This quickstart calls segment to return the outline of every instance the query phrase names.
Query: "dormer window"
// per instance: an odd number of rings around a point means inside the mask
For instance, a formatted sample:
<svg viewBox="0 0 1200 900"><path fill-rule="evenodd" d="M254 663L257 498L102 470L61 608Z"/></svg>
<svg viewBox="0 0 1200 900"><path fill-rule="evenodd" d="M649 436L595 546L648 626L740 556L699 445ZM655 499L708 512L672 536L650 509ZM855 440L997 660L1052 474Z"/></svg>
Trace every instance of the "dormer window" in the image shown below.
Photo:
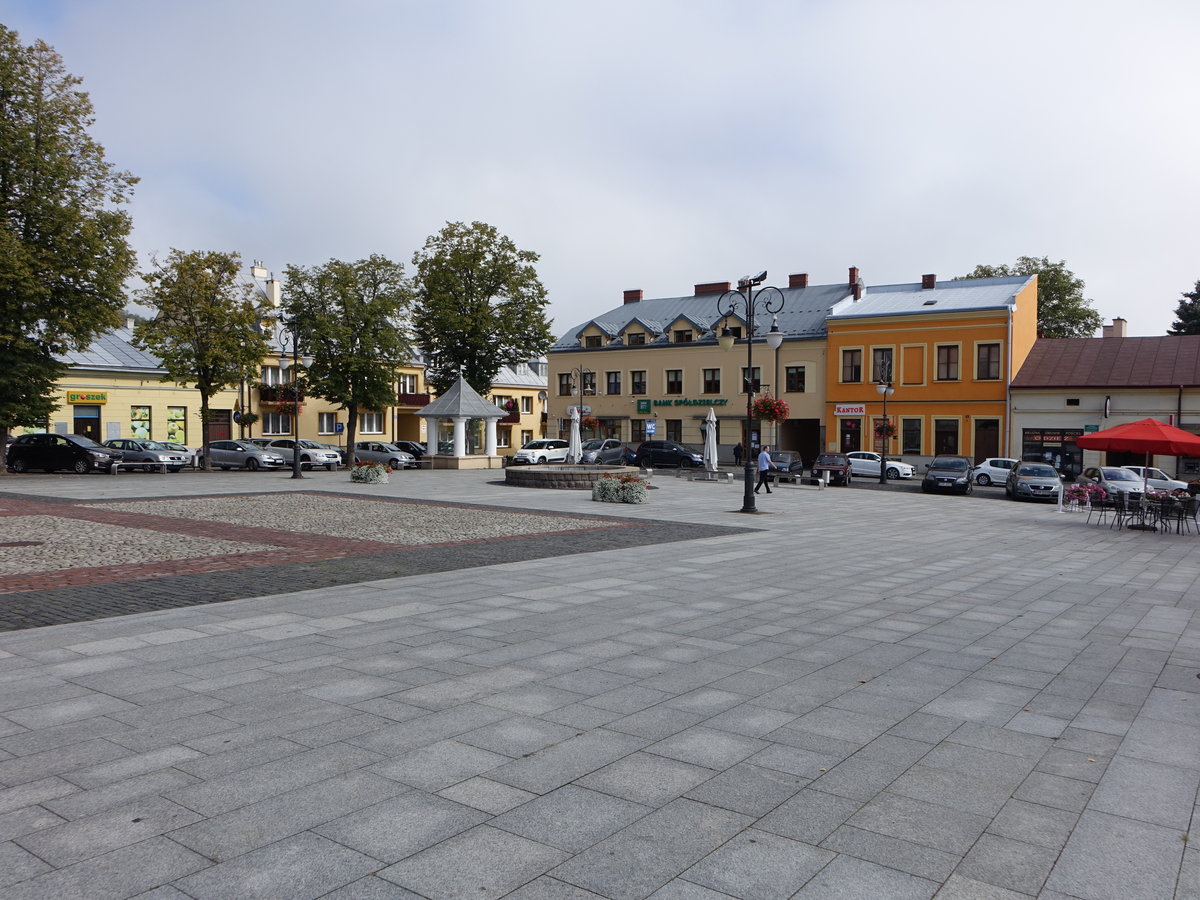
<svg viewBox="0 0 1200 900"><path fill-rule="evenodd" d="M642 345L646 344L646 334L643 332L632 332L627 335L627 341L628 345Z"/></svg>
<svg viewBox="0 0 1200 900"><path fill-rule="evenodd" d="M674 343L687 343L693 341L693 331L689 329L679 330L674 331Z"/></svg>
<svg viewBox="0 0 1200 900"><path fill-rule="evenodd" d="M601 336L595 335L590 335L585 337L584 342L584 347L590 349L602 347L602 340Z"/></svg>

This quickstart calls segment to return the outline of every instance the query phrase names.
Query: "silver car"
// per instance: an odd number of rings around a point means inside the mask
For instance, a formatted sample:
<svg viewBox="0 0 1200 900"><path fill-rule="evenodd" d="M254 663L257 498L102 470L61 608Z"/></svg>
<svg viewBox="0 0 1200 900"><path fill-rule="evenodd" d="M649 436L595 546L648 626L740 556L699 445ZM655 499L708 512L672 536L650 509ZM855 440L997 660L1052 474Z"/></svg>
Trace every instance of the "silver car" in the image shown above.
<svg viewBox="0 0 1200 900"><path fill-rule="evenodd" d="M227 440L210 441L209 449L211 465L224 470L235 468L244 468L250 471L255 471L263 468L276 469L282 468L291 460L286 460L277 450L259 447L247 441ZM197 455L197 466L204 466L204 452L202 448Z"/></svg>
<svg viewBox="0 0 1200 900"><path fill-rule="evenodd" d="M614 439L590 439L581 444L581 462L585 464L612 465L628 465L633 458L632 452L621 441Z"/></svg>
<svg viewBox="0 0 1200 900"><path fill-rule="evenodd" d="M177 453L185 459L185 466L195 468L196 466L196 453L192 450L184 445L173 441L162 441L161 444L165 447Z"/></svg>
<svg viewBox="0 0 1200 900"><path fill-rule="evenodd" d="M311 440L301 439L299 443L301 469L308 470L316 466L323 466L329 471L334 471L341 462L341 455L335 450L331 450L320 444ZM269 442L266 447L282 454L289 462L293 461L296 441L292 439L277 439Z"/></svg>
<svg viewBox="0 0 1200 900"><path fill-rule="evenodd" d="M1187 491L1188 483L1184 481L1173 479L1159 468L1153 467L1131 466L1123 466L1140 478L1144 478L1148 490L1165 491Z"/></svg>
<svg viewBox="0 0 1200 900"><path fill-rule="evenodd" d="M361 441L354 444L354 454L357 460L385 464L393 469L410 468L417 468L417 462L412 455L390 444L377 441Z"/></svg>
<svg viewBox="0 0 1200 900"><path fill-rule="evenodd" d="M156 441L135 439L112 439L104 442L104 446L120 451L123 463L145 463L142 467L145 472L153 471L165 466L169 471L178 472L185 466L191 464L190 453L186 454L170 449L164 444Z"/></svg>
<svg viewBox="0 0 1200 900"><path fill-rule="evenodd" d="M1085 468L1081 474L1076 477L1075 481L1080 484L1093 483L1099 484L1110 497L1116 493L1124 493L1127 500L1140 500L1144 493L1143 479L1128 469L1119 467L1102 466Z"/></svg>
<svg viewBox="0 0 1200 900"><path fill-rule="evenodd" d="M1060 474L1052 466L1045 463L1024 462L1017 464L1007 477L1005 485L1006 495L1013 500L1036 499L1057 501L1062 485Z"/></svg>

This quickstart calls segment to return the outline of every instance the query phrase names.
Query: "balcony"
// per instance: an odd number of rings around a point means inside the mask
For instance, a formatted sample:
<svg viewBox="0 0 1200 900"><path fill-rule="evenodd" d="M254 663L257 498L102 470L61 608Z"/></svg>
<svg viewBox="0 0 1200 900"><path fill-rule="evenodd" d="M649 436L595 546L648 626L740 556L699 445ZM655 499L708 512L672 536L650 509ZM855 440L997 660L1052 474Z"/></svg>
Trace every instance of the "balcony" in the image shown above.
<svg viewBox="0 0 1200 900"><path fill-rule="evenodd" d="M303 388L290 384L283 385L259 385L259 400L263 403L286 403L303 402L305 398Z"/></svg>
<svg viewBox="0 0 1200 900"><path fill-rule="evenodd" d="M521 412L517 409L515 409L498 420L497 424L502 425L519 424L521 420Z"/></svg>
<svg viewBox="0 0 1200 900"><path fill-rule="evenodd" d="M398 393L397 398L397 405L402 406L423 407L429 404L431 400L431 394L427 393Z"/></svg>

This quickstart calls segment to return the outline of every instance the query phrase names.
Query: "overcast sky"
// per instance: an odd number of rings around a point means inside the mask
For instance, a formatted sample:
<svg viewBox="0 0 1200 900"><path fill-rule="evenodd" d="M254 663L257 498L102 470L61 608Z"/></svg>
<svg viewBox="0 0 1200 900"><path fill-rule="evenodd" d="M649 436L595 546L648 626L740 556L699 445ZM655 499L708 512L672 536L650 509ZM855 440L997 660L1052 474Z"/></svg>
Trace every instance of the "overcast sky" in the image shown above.
<svg viewBox="0 0 1200 900"><path fill-rule="evenodd" d="M556 335L620 303L623 289L644 288L647 297L689 295L694 283L729 280L766 268L772 283L786 285L789 272L809 272L813 283L838 283L857 265L867 285L947 278L1028 255L1067 261L1106 321L1123 315L1132 335L1163 334L1181 295L1200 279L1197 236L1200 4L1192 0L970 3L934 0L739 0L339 0L4 0L0 19L28 43L39 37L55 47L92 96L98 119L93 131L114 164L141 177L131 208L140 258L174 248L234 250L274 270L381 253L404 263L445 221L486 221L540 257Z"/></svg>

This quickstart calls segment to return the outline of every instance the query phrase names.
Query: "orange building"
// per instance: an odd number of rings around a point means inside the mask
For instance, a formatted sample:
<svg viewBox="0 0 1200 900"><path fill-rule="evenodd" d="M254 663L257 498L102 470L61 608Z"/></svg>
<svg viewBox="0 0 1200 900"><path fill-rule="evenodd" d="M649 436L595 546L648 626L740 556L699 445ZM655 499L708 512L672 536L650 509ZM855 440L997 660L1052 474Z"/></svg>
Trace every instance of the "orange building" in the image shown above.
<svg viewBox="0 0 1200 900"><path fill-rule="evenodd" d="M924 275L920 284L865 286L852 268L850 282L855 286L850 296L835 305L827 318L826 397L824 422L825 450L836 451L872 450L907 457L931 457L938 454L958 454L976 458L1019 455L1020 446L1011 446L1009 384L1037 339L1037 275L938 282L935 275ZM879 385L891 386L892 393L881 395Z"/></svg>

